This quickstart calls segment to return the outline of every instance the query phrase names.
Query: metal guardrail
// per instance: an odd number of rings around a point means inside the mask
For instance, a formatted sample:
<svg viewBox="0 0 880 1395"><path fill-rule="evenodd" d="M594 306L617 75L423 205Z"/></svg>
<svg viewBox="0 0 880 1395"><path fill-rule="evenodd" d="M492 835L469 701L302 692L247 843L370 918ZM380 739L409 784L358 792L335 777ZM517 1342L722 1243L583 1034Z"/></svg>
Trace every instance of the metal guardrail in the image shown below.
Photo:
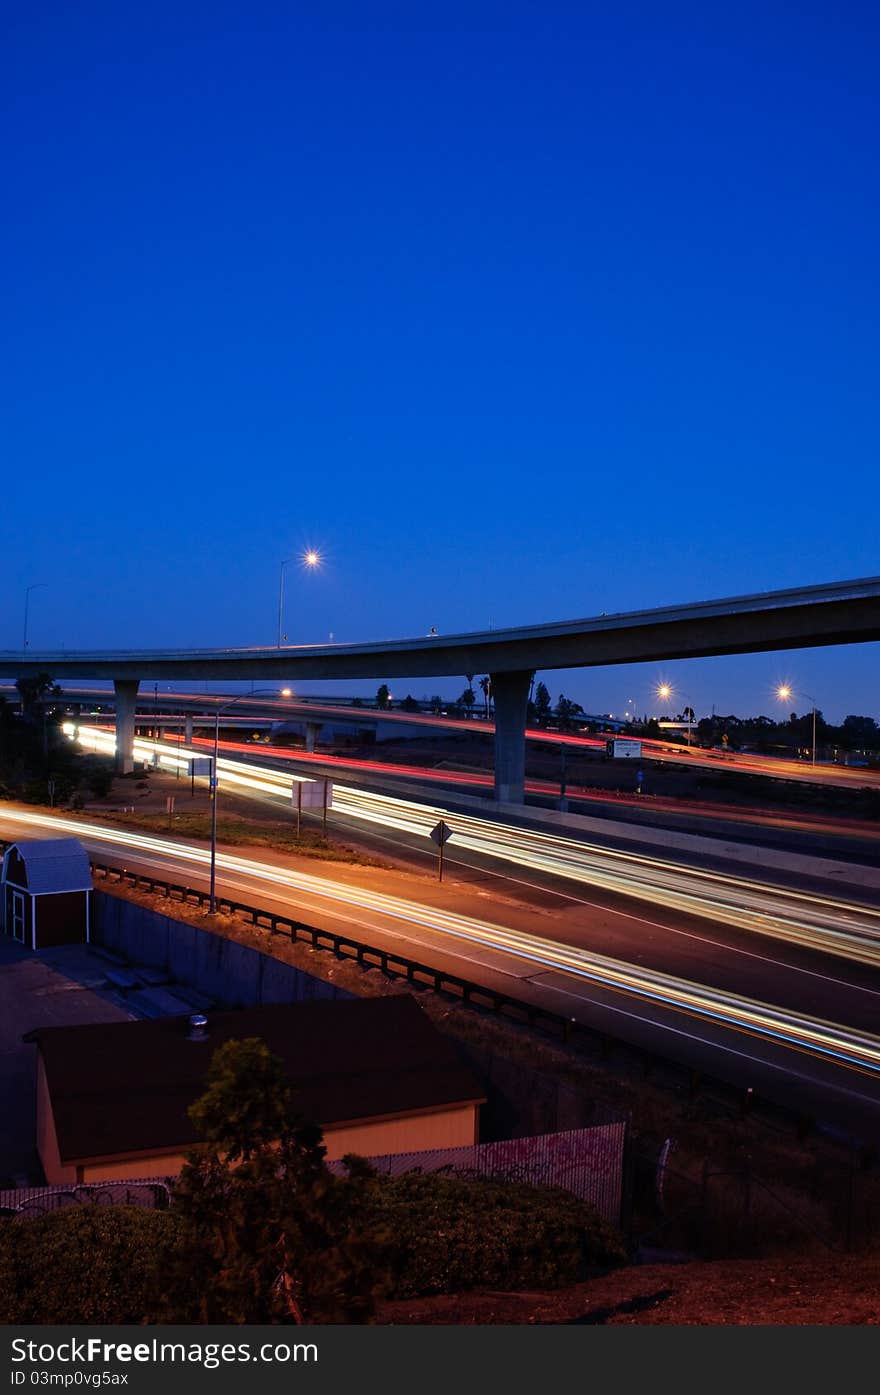
<svg viewBox="0 0 880 1395"><path fill-rule="evenodd" d="M425 964L393 951L380 949L345 935L312 926L284 914L266 911L218 894L215 901L217 913L238 916L256 928L290 938L293 943L305 942L315 949L331 950L338 958L351 959L363 968L377 968L389 977L402 977L411 983L454 995L466 1003L490 1008L494 1013L516 1016L531 1027L544 1025L559 1033L566 1043L579 1024L572 1019L475 983L460 976ZM91 862L92 870L97 877L201 909L209 905L210 893L108 864Z"/></svg>

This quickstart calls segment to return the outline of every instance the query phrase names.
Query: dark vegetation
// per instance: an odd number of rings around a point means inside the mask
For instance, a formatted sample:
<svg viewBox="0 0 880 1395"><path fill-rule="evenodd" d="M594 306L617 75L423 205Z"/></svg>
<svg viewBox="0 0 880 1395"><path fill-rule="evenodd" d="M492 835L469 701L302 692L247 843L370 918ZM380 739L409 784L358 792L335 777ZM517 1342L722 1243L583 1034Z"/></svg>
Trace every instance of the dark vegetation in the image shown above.
<svg viewBox="0 0 880 1395"><path fill-rule="evenodd" d="M622 1263L626 1257L620 1239L592 1208L562 1189L439 1174L411 1173L377 1187L373 1203L395 1242L392 1251L390 1297L399 1298L467 1291L478 1287L511 1290L552 1288L577 1281L591 1268Z"/></svg>
<svg viewBox="0 0 880 1395"><path fill-rule="evenodd" d="M18 679L21 712L4 697L0 697L0 797L35 804L81 808L87 796L102 798L109 794L113 781L113 762L106 757L81 753L61 732L60 723L64 710L59 688L46 673L33 677ZM60 699L56 706L52 700L56 695Z"/></svg>
<svg viewBox="0 0 880 1395"><path fill-rule="evenodd" d="M189 1111L205 1142L190 1154L168 1211L83 1205L31 1220L11 1219L0 1225L0 1323L298 1323L371 1322L379 1299L416 1297L498 1284L507 1289L559 1286L625 1260L619 1238L584 1204L564 1191L436 1174L410 1174L397 1180L378 1177L362 1159L349 1157L342 1176L329 1171L320 1130L299 1115L281 1063L257 1039L227 1043L214 1054L206 1092Z"/></svg>

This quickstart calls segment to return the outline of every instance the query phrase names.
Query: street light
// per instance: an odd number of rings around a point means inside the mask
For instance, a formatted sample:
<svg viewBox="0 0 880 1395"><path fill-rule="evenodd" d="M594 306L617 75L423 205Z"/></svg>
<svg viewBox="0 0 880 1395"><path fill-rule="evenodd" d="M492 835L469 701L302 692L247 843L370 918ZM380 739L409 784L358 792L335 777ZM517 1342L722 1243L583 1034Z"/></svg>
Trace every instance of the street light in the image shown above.
<svg viewBox="0 0 880 1395"><path fill-rule="evenodd" d="M686 699L688 705L686 709L690 715L687 721L686 739L688 747L691 745L691 726L694 716L694 712L691 700L688 695L679 693L678 696ZM667 683L663 682L658 685L656 689L656 696L665 702L675 695L673 688Z"/></svg>
<svg viewBox="0 0 880 1395"><path fill-rule="evenodd" d="M212 915L216 912L216 861L218 782L217 774L219 753L219 733L221 713L241 701L249 699L253 696L270 694L275 697L279 694L277 689L263 689L253 693L241 694L216 707L213 753L211 774L212 800L210 864L209 908ZM290 696L290 689L281 690L281 696Z"/></svg>
<svg viewBox="0 0 880 1395"><path fill-rule="evenodd" d="M308 549L302 556L292 557L283 560L280 565L279 582L279 599L277 647L281 648L283 637L283 609L284 587L284 571L287 565L298 560L306 569L313 570L321 563L320 553L313 549Z"/></svg>
<svg viewBox="0 0 880 1395"><path fill-rule="evenodd" d="M29 599L31 591L38 588L47 586L47 583L34 583L26 588L26 593L24 615L23 646L23 651L27 651L28 643L27 635L28 631Z"/></svg>
<svg viewBox="0 0 880 1395"><path fill-rule="evenodd" d="M799 695L806 698L812 705L812 766L816 765L816 699L801 689ZM794 691L787 683L777 687L777 696L779 700L786 701L794 695Z"/></svg>

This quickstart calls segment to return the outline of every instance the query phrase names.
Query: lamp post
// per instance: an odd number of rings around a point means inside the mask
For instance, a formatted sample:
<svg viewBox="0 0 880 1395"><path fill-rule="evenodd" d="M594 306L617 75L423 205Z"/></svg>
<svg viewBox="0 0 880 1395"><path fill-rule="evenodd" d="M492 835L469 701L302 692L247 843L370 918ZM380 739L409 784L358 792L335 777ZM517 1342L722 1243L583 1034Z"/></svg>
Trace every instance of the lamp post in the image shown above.
<svg viewBox="0 0 880 1395"><path fill-rule="evenodd" d="M815 768L816 760L816 724L817 714L816 699L801 689L799 695L806 698L812 705L812 764ZM777 687L777 697L782 701L786 701L793 696L795 691L786 683Z"/></svg>
<svg viewBox="0 0 880 1395"><path fill-rule="evenodd" d="M26 588L25 599L23 639L23 651L26 651L28 646L28 640L27 636L28 632L29 602L30 593L34 589L47 586L47 583L34 583Z"/></svg>
<svg viewBox="0 0 880 1395"><path fill-rule="evenodd" d="M252 696L270 694L277 697L279 693L277 689L264 689L254 693L240 694L226 702L217 706L215 710L215 722L213 752L211 772L212 811L211 820L210 872L209 889L209 908L212 915L216 912L216 860L218 785L217 771L218 767L220 717L221 713L243 700L249 700ZM280 689L280 696L288 697L292 694L290 689Z"/></svg>
<svg viewBox="0 0 880 1395"><path fill-rule="evenodd" d="M318 566L321 560L318 551L309 548L301 557L291 557L283 560L280 565L279 582L279 599L277 647L282 647L283 637L283 611L284 589L284 573L286 566L295 561L299 561L307 569L312 570Z"/></svg>

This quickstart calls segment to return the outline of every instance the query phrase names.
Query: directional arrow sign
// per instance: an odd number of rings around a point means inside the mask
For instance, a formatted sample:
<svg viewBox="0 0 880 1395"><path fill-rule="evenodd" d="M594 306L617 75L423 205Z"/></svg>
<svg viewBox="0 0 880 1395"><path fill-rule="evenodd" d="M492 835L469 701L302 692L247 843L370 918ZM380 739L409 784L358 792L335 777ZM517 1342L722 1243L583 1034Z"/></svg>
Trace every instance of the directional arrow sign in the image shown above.
<svg viewBox="0 0 880 1395"><path fill-rule="evenodd" d="M431 831L429 836L435 843L438 847L442 848L447 841L452 837L452 831L442 819Z"/></svg>

